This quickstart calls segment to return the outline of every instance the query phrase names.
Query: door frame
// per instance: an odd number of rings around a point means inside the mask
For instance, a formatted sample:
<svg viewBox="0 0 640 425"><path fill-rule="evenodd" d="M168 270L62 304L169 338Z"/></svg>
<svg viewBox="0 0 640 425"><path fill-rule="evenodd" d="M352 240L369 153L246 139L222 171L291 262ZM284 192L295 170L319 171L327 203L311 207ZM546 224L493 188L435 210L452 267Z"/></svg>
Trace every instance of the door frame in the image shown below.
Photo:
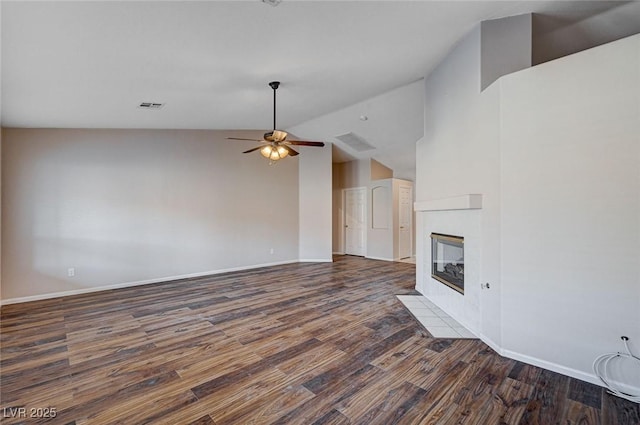
<svg viewBox="0 0 640 425"><path fill-rule="evenodd" d="M401 200L400 192L404 188L408 189L410 195L409 210L409 224L410 228L408 233L409 235L409 251L410 255L407 257L402 257L400 253L400 239L398 236L398 255L399 259L408 258L412 258L416 255L413 248L414 230L414 212L412 208L414 195L413 191L413 187L409 185L398 185L398 235L400 234Z"/></svg>
<svg viewBox="0 0 640 425"><path fill-rule="evenodd" d="M341 225L341 232L342 250L345 255L353 255L351 254L347 254L346 235L346 197L347 191L362 191L364 195L363 197L365 210L364 217L363 235L364 251L363 257L366 257L367 253L367 238L369 218L369 208L367 199L368 199L367 193L368 189L366 186L355 187L342 189L342 196L341 200L342 204L342 213L340 217L342 222Z"/></svg>

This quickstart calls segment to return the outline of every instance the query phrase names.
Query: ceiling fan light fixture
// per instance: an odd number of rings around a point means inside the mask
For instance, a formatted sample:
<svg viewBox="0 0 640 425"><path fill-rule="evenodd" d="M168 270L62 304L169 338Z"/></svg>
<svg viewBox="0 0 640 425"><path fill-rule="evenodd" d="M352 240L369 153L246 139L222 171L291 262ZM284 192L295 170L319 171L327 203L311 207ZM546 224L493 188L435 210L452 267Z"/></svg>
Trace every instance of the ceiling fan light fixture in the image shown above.
<svg viewBox="0 0 640 425"><path fill-rule="evenodd" d="M289 154L288 150L281 146L268 145L260 149L260 153L266 158L270 159L272 161L276 161L284 158L288 156Z"/></svg>

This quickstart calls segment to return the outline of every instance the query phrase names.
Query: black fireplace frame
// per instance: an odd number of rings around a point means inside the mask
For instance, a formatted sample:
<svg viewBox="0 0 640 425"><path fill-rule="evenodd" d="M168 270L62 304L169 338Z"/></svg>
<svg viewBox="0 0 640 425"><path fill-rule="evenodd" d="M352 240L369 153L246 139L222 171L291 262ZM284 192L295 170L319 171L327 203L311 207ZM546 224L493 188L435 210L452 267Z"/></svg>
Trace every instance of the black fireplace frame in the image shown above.
<svg viewBox="0 0 640 425"><path fill-rule="evenodd" d="M438 233L431 233L431 276L435 279L456 291L464 295L464 237ZM438 243L458 247L462 249L462 271L460 274L459 260L446 265L450 265L451 273L440 272L436 270L437 264L436 251Z"/></svg>

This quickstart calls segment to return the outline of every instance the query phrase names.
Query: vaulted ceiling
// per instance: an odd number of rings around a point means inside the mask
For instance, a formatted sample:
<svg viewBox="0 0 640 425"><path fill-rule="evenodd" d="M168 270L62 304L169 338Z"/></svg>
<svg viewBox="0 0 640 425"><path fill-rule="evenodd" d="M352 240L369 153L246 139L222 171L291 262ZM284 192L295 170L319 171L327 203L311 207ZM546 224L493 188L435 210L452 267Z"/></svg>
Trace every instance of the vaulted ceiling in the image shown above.
<svg viewBox="0 0 640 425"><path fill-rule="evenodd" d="M531 12L547 17L545 31L550 31L623 5L625 2L589 1L450 1L283 1L275 7L256 0L180 2L161 1L45 2L2 1L1 6L2 22L2 126L10 127L153 128L192 129L270 129L272 124L271 90L266 84L274 79L283 82L278 92L278 127L287 129L416 81L428 74L463 35L483 20ZM154 111L137 108L142 101L164 103L163 108Z"/></svg>

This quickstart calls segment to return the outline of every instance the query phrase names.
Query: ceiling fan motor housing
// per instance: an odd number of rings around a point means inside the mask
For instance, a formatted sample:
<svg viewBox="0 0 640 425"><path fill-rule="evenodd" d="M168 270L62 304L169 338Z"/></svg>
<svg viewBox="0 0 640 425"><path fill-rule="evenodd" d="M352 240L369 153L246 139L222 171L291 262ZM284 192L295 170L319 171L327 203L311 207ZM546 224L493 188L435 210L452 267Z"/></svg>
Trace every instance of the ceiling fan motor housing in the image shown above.
<svg viewBox="0 0 640 425"><path fill-rule="evenodd" d="M287 132L279 130L274 130L269 132L264 133L264 136L263 136L266 141L273 142L284 142L288 134Z"/></svg>

